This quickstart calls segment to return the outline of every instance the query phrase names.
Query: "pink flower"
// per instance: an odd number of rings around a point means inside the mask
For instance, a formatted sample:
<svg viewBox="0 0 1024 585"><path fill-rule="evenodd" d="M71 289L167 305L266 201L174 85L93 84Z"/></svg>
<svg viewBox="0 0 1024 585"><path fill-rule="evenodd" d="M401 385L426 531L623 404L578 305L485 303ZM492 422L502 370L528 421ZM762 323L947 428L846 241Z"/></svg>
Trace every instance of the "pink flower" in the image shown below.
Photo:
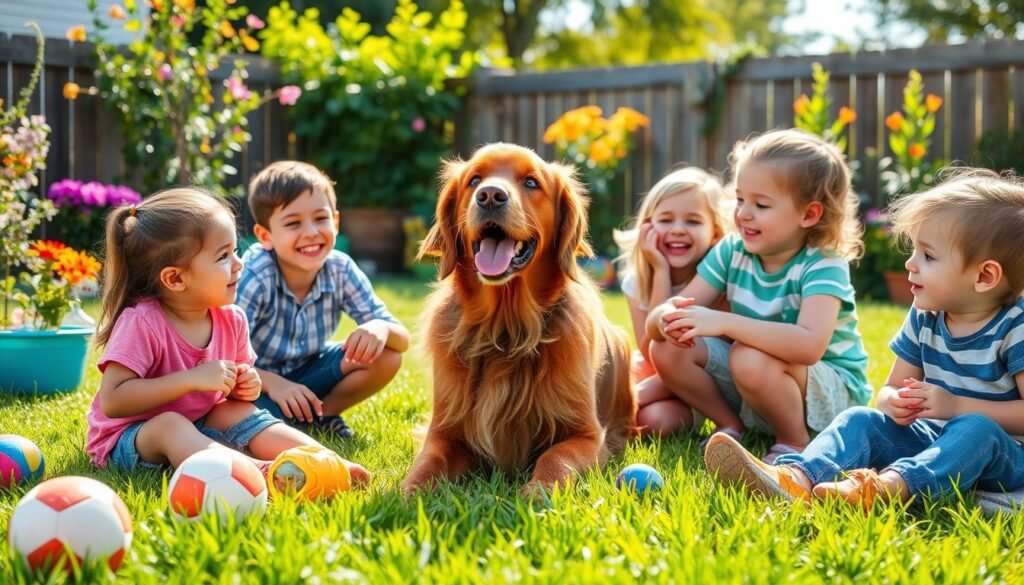
<svg viewBox="0 0 1024 585"><path fill-rule="evenodd" d="M248 27L254 30L258 30L265 27L265 22L263 21L257 16L253 14L249 14L246 18L246 23Z"/></svg>
<svg viewBox="0 0 1024 585"><path fill-rule="evenodd" d="M426 128L426 124L425 120L421 117L417 117L412 120L411 127L414 132L419 133L423 132Z"/></svg>
<svg viewBox="0 0 1024 585"><path fill-rule="evenodd" d="M228 89L231 96L234 100L245 100L251 98L251 92L238 77L233 76L228 79Z"/></svg>
<svg viewBox="0 0 1024 585"><path fill-rule="evenodd" d="M165 63L160 66L157 72L157 76L159 80L164 81L170 80L173 76L173 69L169 64Z"/></svg>
<svg viewBox="0 0 1024 585"><path fill-rule="evenodd" d="M281 105L294 105L301 95L303 91L298 86L292 85L282 87L279 91L279 101Z"/></svg>
<svg viewBox="0 0 1024 585"><path fill-rule="evenodd" d="M175 27L180 28L184 26L186 21L183 15L176 14L170 17L170 23Z"/></svg>

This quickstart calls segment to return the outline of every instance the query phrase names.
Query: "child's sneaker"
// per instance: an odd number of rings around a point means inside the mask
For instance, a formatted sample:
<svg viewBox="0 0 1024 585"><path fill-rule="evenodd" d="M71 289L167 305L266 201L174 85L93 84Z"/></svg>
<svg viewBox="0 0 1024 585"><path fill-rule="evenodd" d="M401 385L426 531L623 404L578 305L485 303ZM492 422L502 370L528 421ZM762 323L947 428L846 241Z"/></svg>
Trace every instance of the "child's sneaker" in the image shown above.
<svg viewBox="0 0 1024 585"><path fill-rule="evenodd" d="M315 499L333 496L337 492L350 490L351 478L343 459L331 450L315 446L299 446L284 451L275 459L268 472L268 487L272 496L289 493L304 499Z"/></svg>
<svg viewBox="0 0 1024 585"><path fill-rule="evenodd" d="M891 496L876 472L872 469L855 469L846 473L846 479L840 481L821 483L813 488L814 495L820 499L837 498L853 505L862 507L866 510L870 510L878 499L890 499Z"/></svg>
<svg viewBox="0 0 1024 585"><path fill-rule="evenodd" d="M765 464L749 452L731 436L725 433L716 433L709 439L704 456L707 469L721 481L728 484L741 484L750 491L770 496L778 496L788 501L799 500L809 502L811 493L808 489L802 486L791 468L784 466L773 466Z"/></svg>
<svg viewBox="0 0 1024 585"><path fill-rule="evenodd" d="M323 415L315 420L310 426L313 428L319 428L340 438L345 439L352 439L355 435L354 431L350 428L342 417L338 415Z"/></svg>

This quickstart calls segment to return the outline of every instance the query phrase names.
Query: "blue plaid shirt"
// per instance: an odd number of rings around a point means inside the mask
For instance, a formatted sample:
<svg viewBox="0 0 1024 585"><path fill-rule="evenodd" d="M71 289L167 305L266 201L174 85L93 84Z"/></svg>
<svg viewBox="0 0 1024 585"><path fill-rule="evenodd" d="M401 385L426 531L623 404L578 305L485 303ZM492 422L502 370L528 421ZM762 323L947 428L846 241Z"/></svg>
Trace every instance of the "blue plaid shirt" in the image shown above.
<svg viewBox="0 0 1024 585"><path fill-rule="evenodd" d="M282 375L287 375L321 352L335 332L343 315L348 314L358 325L376 318L398 323L374 292L368 278L348 255L336 250L331 251L315 279L311 291L300 304L287 286L278 268L275 254L256 242L242 256L244 267L238 285L237 303L244 311L248 319L252 346L257 355L256 367Z"/></svg>

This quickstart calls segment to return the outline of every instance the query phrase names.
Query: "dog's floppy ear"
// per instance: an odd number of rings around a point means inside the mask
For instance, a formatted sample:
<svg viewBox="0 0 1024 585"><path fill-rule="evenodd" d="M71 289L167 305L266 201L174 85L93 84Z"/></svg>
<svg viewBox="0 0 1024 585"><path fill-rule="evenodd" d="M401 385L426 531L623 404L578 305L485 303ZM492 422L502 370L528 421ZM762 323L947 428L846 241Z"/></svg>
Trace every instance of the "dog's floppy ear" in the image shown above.
<svg viewBox="0 0 1024 585"><path fill-rule="evenodd" d="M558 193L558 208L556 245L560 267L564 273L575 279L577 272L577 257L591 257L595 254L587 238L588 227L587 208L590 200L583 185L576 177L575 167L560 163L551 163L552 171Z"/></svg>
<svg viewBox="0 0 1024 585"><path fill-rule="evenodd" d="M443 162L440 175L441 187L435 214L436 221L421 244L416 259L426 256L440 256L439 279L443 279L453 272L459 259L466 253L458 229L457 209L458 191L460 187L462 171L466 163L458 159Z"/></svg>

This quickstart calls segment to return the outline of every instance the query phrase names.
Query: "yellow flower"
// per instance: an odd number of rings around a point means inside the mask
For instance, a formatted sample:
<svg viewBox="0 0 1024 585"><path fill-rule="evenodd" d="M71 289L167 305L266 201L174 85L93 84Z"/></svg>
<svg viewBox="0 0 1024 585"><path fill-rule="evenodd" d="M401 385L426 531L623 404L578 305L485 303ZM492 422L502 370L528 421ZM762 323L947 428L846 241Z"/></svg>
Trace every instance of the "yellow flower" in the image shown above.
<svg viewBox="0 0 1024 585"><path fill-rule="evenodd" d="M115 4L110 6L108 14L111 19L118 20L122 20L126 18L126 14L124 10L120 5Z"/></svg>
<svg viewBox="0 0 1024 585"><path fill-rule="evenodd" d="M898 132L901 126L904 121L903 115L899 112L894 112L885 118L885 124L890 131L894 132Z"/></svg>
<svg viewBox="0 0 1024 585"><path fill-rule="evenodd" d="M854 122L857 118L856 111L846 106L840 108L838 115L838 120L845 125Z"/></svg>
<svg viewBox="0 0 1024 585"><path fill-rule="evenodd" d="M810 103L808 96L804 94L794 101L793 105L793 109L794 113L798 116L802 116L806 113Z"/></svg>
<svg viewBox="0 0 1024 585"><path fill-rule="evenodd" d="M75 100L79 95L81 91L81 87L77 83L71 82L66 82L63 87L63 95L65 99L71 100Z"/></svg>
<svg viewBox="0 0 1024 585"><path fill-rule="evenodd" d="M561 118L547 127L543 136L543 141L546 143L553 143L564 135Z"/></svg>
<svg viewBox="0 0 1024 585"><path fill-rule="evenodd" d="M943 99L936 95L932 94L928 94L925 103L927 111L933 113L937 111L941 107L943 103Z"/></svg>
<svg viewBox="0 0 1024 585"><path fill-rule="evenodd" d="M200 152L203 154L209 154L212 150L209 141L209 137L204 137L199 147Z"/></svg>
<svg viewBox="0 0 1024 585"><path fill-rule="evenodd" d="M625 107L619 107L609 121L609 125L627 132L632 132L641 127L649 126L650 122L648 117L631 108Z"/></svg>
<svg viewBox="0 0 1024 585"><path fill-rule="evenodd" d="M57 251L55 270L67 283L73 286L85 279L95 277L99 272L101 265L99 261L88 253L79 251L69 248L65 248Z"/></svg>
<svg viewBox="0 0 1024 585"><path fill-rule="evenodd" d="M253 37L244 29L240 29L238 32L240 38L244 46L248 51L252 52L256 52L259 50L260 46L259 42Z"/></svg>
<svg viewBox="0 0 1024 585"><path fill-rule="evenodd" d="M595 164L602 165L609 161L614 156L614 150L612 147L604 137L602 137L591 143L588 156Z"/></svg>
<svg viewBox="0 0 1024 585"><path fill-rule="evenodd" d="M65 35L67 39L75 42L84 42L86 39L86 33L84 25L77 25L72 27L67 30Z"/></svg>
<svg viewBox="0 0 1024 585"><path fill-rule="evenodd" d="M221 35L226 38L233 38L236 34L235 30L231 23L225 20L220 23L219 31Z"/></svg>
<svg viewBox="0 0 1024 585"><path fill-rule="evenodd" d="M926 151L925 146L919 143L913 143L909 146L908 151L909 155L915 160L919 159L923 157Z"/></svg>
<svg viewBox="0 0 1024 585"><path fill-rule="evenodd" d="M175 4L181 9L185 11L190 11L194 10L196 5L195 0L175 0Z"/></svg>

